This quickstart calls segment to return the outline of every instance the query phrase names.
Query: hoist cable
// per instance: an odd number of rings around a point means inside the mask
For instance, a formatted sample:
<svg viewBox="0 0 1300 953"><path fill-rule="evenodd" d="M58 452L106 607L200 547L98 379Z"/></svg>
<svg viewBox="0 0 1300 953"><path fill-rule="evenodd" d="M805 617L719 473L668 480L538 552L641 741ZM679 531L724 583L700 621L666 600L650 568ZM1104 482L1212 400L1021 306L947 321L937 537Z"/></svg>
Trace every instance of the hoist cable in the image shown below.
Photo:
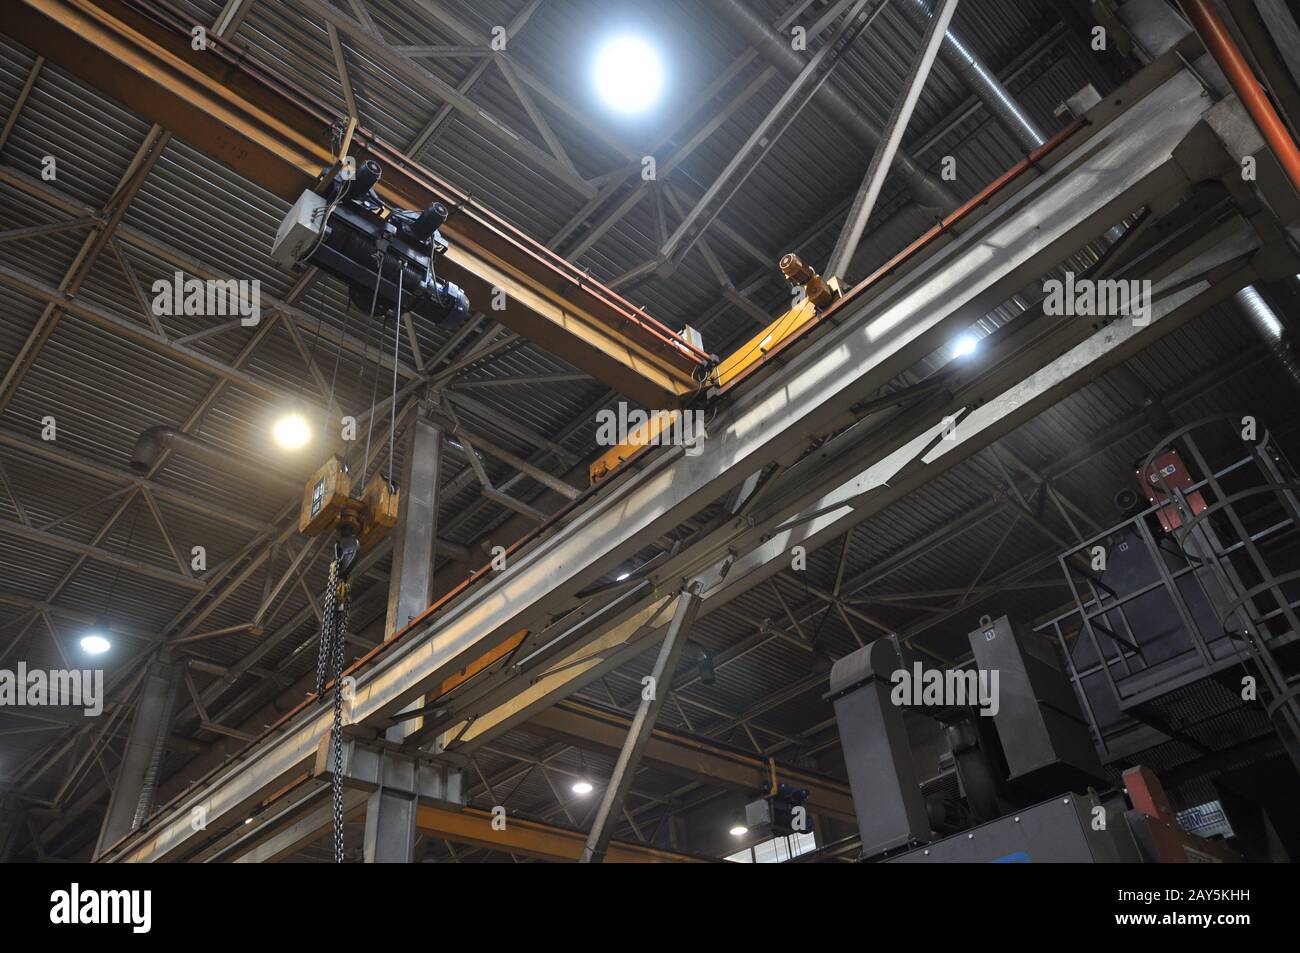
<svg viewBox="0 0 1300 953"><path fill-rule="evenodd" d="M398 363L400 351L401 323L402 312L401 305L404 271L399 263L399 275L396 305L394 316L394 340L393 375L392 392L389 411L390 426L388 479L390 490L395 484L393 471L394 461L396 406L398 375Z"/></svg>
<svg viewBox="0 0 1300 953"><path fill-rule="evenodd" d="M350 294L345 288L345 314L341 337L336 352L336 357L331 375L329 392L323 413L322 424L322 440L328 429L328 421L330 410L334 403L336 392L336 387L340 365L343 343L347 338L351 323L352 305Z"/></svg>
<svg viewBox="0 0 1300 953"><path fill-rule="evenodd" d="M369 453L377 392L379 369L382 365L383 341L383 334L381 331L380 344L377 348L378 359L377 360L372 395L367 424L367 438L364 453L361 462L361 470L360 477L363 485L369 464ZM366 348L367 356L369 342L374 322L375 313L382 277L382 269L386 259L386 250L378 253L378 260L374 293L372 297L367 334Z"/></svg>

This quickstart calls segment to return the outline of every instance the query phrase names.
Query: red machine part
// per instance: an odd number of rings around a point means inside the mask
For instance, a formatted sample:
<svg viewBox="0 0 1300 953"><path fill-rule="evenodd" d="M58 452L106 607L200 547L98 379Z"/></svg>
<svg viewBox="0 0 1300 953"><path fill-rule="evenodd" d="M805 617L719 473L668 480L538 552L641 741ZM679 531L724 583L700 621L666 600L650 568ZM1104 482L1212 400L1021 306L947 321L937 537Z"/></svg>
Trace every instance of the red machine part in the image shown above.
<svg viewBox="0 0 1300 953"><path fill-rule="evenodd" d="M1165 504L1156 512L1165 532L1171 532L1182 525L1182 517L1177 502L1171 500L1170 493L1175 489L1182 492L1194 515L1198 515L1207 507L1201 492L1185 493L1195 482L1176 450L1170 450L1155 459L1148 465L1145 474L1135 470L1147 500L1153 504Z"/></svg>
<svg viewBox="0 0 1300 953"><path fill-rule="evenodd" d="M1221 843L1198 837L1183 830L1178 823L1161 783L1153 771L1145 766L1136 766L1122 773L1123 783L1133 808L1144 816L1160 863L1219 863L1240 861L1240 857Z"/></svg>

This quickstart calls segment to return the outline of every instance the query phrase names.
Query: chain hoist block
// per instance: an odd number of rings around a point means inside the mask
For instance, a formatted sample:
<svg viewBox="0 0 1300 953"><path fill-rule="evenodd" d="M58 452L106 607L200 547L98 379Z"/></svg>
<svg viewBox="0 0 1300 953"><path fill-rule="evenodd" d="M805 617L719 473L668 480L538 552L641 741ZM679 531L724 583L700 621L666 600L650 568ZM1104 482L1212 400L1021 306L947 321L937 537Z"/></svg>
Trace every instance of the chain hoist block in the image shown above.
<svg viewBox="0 0 1300 953"><path fill-rule="evenodd" d="M304 489L299 520L299 530L304 536L315 537L331 529L338 531L339 541L336 545L336 556L344 561L344 574L360 556L371 550L396 525L400 501L400 493L383 474L376 474L358 495L351 493L352 481L343 461L336 455L325 462L309 480Z"/></svg>

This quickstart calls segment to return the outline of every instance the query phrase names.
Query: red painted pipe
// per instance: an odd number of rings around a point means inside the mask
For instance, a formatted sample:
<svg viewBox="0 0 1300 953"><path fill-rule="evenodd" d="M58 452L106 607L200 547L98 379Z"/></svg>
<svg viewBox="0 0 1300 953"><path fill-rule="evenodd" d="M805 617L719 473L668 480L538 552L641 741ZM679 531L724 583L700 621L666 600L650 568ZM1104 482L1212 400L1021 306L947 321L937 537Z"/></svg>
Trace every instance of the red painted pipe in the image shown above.
<svg viewBox="0 0 1300 953"><path fill-rule="evenodd" d="M1296 190L1300 193L1300 149L1255 76L1248 62L1215 9L1211 0L1179 0L1198 35L1225 75L1251 116L1259 131L1275 154Z"/></svg>

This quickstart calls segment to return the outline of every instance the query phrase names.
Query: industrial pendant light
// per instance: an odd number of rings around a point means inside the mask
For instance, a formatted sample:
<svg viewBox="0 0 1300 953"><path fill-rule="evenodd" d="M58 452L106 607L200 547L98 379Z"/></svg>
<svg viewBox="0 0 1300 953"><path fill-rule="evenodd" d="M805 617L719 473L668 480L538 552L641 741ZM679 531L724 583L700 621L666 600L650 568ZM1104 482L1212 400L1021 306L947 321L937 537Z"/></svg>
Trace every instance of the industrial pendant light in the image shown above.
<svg viewBox="0 0 1300 953"><path fill-rule="evenodd" d="M111 649L112 643L110 636L111 628L111 613L116 587L121 575L121 565L119 565L110 584L103 614L98 617L93 627L82 635L79 642L82 651L91 656L103 655ZM137 491L137 498L126 540L123 549L123 557L129 556L136 529L142 502L139 498L141 491Z"/></svg>
<svg viewBox="0 0 1300 953"><path fill-rule="evenodd" d="M93 627L83 634L79 642L81 649L88 655L102 655L111 649L112 643L109 637L110 629L110 619L106 616L100 616L96 621Z"/></svg>
<svg viewBox="0 0 1300 953"><path fill-rule="evenodd" d="M578 774L571 787L572 792L580 796L585 796L591 793L594 789L594 785L585 766L585 762L581 750L579 753L580 762L580 766Z"/></svg>

